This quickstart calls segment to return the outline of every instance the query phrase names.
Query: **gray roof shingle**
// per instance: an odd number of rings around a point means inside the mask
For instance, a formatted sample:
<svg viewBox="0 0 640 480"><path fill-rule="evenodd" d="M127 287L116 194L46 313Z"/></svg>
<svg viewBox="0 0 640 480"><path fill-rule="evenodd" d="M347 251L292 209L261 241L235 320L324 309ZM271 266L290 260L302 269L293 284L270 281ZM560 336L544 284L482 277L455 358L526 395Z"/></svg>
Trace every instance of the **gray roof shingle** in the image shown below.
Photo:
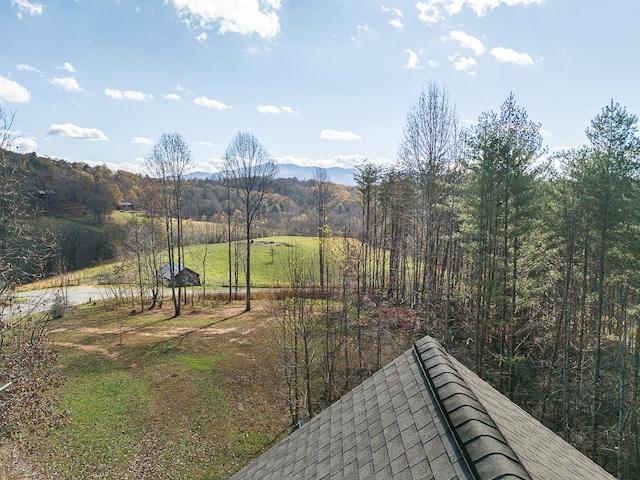
<svg viewBox="0 0 640 480"><path fill-rule="evenodd" d="M350 479L354 478L407 479L511 479L515 480L570 479L613 479L610 475L519 408L453 358L433 339L425 337L407 351L233 476L233 480L298 478L303 479Z"/></svg>
<svg viewBox="0 0 640 480"><path fill-rule="evenodd" d="M452 357L450 357L454 366L467 382L496 424L511 447L518 455L521 462L533 480L564 480L569 479L592 480L615 479L607 471L580 452L484 381Z"/></svg>
<svg viewBox="0 0 640 480"><path fill-rule="evenodd" d="M531 478L481 403L454 366L446 352L437 342L429 337L425 337L413 346L423 368L423 374L432 391L453 436L475 478L489 479L500 478L508 478L522 480L531 480Z"/></svg>

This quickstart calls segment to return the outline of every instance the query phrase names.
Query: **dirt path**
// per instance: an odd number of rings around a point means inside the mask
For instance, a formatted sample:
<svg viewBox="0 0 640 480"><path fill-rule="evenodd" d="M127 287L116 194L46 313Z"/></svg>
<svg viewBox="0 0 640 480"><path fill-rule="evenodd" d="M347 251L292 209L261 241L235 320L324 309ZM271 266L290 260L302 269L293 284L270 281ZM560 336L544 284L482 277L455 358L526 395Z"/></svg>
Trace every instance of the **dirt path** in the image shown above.
<svg viewBox="0 0 640 480"><path fill-rule="evenodd" d="M50 331L53 337L70 333L97 337L102 338L111 336L144 337L164 340L185 337L195 335L204 338L210 338L228 334L235 334L228 342L236 342L241 345L247 343L247 337L255 332L255 328L241 328L237 326L219 326L221 320L209 325L201 327L192 327L170 326L148 325L119 328L113 325L106 327L96 327L76 325L70 326L60 326ZM52 344L66 348L75 348L88 352L100 354L114 359L119 357L119 352L100 346L92 344L53 340ZM236 312L232 311L226 312L219 313L228 313L228 318L233 318Z"/></svg>

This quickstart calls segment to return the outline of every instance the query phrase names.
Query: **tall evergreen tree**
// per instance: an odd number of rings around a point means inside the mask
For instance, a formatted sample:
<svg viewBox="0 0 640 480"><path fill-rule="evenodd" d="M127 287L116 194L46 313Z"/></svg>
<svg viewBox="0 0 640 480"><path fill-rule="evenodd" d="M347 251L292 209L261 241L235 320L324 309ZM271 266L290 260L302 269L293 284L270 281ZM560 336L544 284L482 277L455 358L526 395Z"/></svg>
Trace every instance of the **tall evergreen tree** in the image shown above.
<svg viewBox="0 0 640 480"><path fill-rule="evenodd" d="M475 367L481 373L484 367L486 342L491 342L498 361L498 377L502 388L504 379L508 382L505 389L510 396L514 389L514 364L517 331L523 318L519 287L523 246L532 227L531 222L535 173L535 162L543 152L540 125L530 120L525 110L516 104L512 93L503 104L499 112L484 112L467 136L467 154L470 162L468 176L467 194L468 208L467 226L472 268L475 327Z"/></svg>
<svg viewBox="0 0 640 480"><path fill-rule="evenodd" d="M590 143L585 155L578 156L570 168L570 174L578 184L581 204L590 226L591 234L589 239L595 262L595 288L596 302L593 320L594 347L593 352L593 384L591 432L591 455L597 457L602 395L601 376L601 344L603 321L610 306L607 302L607 291L614 276L624 270L624 262L617 262L615 257L628 250L629 233L638 226L637 209L638 200L636 180L639 167L640 141L637 136L637 117L612 100L591 122L586 134Z"/></svg>

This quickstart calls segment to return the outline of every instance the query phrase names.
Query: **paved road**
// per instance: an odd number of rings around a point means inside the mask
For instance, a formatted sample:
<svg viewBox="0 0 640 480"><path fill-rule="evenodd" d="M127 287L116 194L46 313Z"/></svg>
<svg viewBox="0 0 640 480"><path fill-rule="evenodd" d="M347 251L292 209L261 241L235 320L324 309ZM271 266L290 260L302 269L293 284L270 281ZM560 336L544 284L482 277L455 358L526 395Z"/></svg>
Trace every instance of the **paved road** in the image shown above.
<svg viewBox="0 0 640 480"><path fill-rule="evenodd" d="M64 293L67 305L78 305L92 301L105 299L110 297L110 290L97 287L83 286L76 287L67 287L63 292L58 288L45 289L17 292L15 296L20 301L2 310L0 316L4 318L11 318L14 316L47 311L52 307L58 298Z"/></svg>
<svg viewBox="0 0 640 480"><path fill-rule="evenodd" d="M0 307L0 318L8 319L15 316L48 311L54 304L59 296L63 293L60 288L50 288L48 289L42 289L16 292L15 297L21 301L9 306ZM66 297L66 305L70 306L82 304L98 300L105 300L114 296L114 291L108 288L103 288L92 286L70 286L65 289L64 294ZM207 289L207 293L227 294L228 289ZM266 289L255 287L251 291L265 290ZM246 289L240 288L237 293L244 293ZM196 291L201 292L200 288Z"/></svg>

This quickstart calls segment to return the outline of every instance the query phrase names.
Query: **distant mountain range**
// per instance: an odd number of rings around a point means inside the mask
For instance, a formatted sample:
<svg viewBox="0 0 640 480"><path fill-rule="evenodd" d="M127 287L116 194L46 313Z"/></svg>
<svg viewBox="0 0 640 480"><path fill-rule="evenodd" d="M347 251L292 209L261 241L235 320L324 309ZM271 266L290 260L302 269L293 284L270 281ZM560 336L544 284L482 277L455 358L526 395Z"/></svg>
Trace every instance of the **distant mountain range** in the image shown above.
<svg viewBox="0 0 640 480"><path fill-rule="evenodd" d="M296 178L300 180L312 180L315 176L315 171L316 167L310 166L303 166L292 164L278 164L279 170L277 176L279 178ZM357 169L351 168L332 167L326 169L327 175L329 181L338 184L351 186L355 185L354 175L357 173ZM187 178L206 179L218 179L219 173L195 171L187 175Z"/></svg>

